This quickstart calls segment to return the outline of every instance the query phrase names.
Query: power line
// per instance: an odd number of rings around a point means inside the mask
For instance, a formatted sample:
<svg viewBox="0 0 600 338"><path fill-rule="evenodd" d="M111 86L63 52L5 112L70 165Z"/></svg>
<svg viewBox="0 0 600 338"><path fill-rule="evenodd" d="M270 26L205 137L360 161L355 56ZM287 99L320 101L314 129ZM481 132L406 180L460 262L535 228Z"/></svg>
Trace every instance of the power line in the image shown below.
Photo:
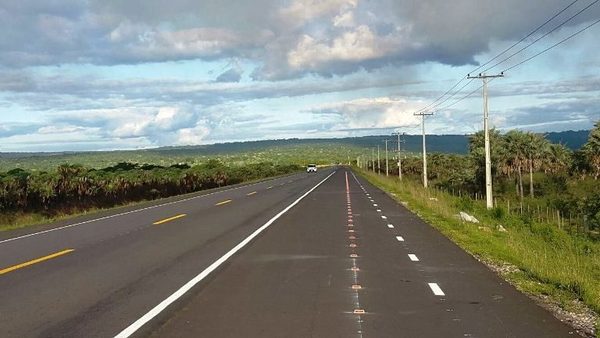
<svg viewBox="0 0 600 338"><path fill-rule="evenodd" d="M599 19L587 26L572 34L551 46L543 50L524 60L510 67L505 69L503 72L507 72L543 54L554 48L559 45L567 41L592 27L597 24L600 23L600 19Z"/></svg>
<svg viewBox="0 0 600 338"><path fill-rule="evenodd" d="M489 64L498 58L502 55L506 53L519 44L534 34L564 12L580 0L575 0L572 2L543 23L536 28L528 34L495 56L493 58L482 64L470 72L468 73L473 73Z"/></svg>
<svg viewBox="0 0 600 338"><path fill-rule="evenodd" d="M551 30L542 35L530 43L502 60L487 68L482 72L484 73L507 61L516 55L527 49L539 41L555 31L560 28L573 19L600 1L600 0L596 0L585 7Z"/></svg>
<svg viewBox="0 0 600 338"><path fill-rule="evenodd" d="M466 83L459 89L443 100L437 104L429 108L429 110L431 110L435 109L452 98L459 93L466 87L470 84L472 83L473 79L468 79L470 80Z"/></svg>
<svg viewBox="0 0 600 338"><path fill-rule="evenodd" d="M482 89L483 85L481 85L474 90L470 92L464 96L458 99L452 103L441 108L438 110L444 110L449 108L466 99L471 96L477 92ZM488 81L491 82L492 80Z"/></svg>
<svg viewBox="0 0 600 338"><path fill-rule="evenodd" d="M474 69L469 73L473 73L489 64L503 55L528 38L534 34L568 9L580 0L575 0L555 14L528 34L515 43L498 54L491 59ZM433 101L427 105L417 110L417 113L423 112L437 107L450 99L467 86L468 84L464 86L453 94L448 97L438 104L437 102L441 100L465 80L464 76L449 89Z"/></svg>
<svg viewBox="0 0 600 338"><path fill-rule="evenodd" d="M426 110L441 99L451 91L458 86L461 82L465 80L465 78L461 78L458 82L456 82L453 86L440 96L428 105L418 110L417 113L422 112Z"/></svg>

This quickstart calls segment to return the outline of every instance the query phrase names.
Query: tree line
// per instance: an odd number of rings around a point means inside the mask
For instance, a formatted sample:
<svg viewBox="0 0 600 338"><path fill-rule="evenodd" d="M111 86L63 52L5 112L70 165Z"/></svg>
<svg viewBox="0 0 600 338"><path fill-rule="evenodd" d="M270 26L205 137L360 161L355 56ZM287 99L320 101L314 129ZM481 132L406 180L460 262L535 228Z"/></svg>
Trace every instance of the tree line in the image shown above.
<svg viewBox="0 0 600 338"><path fill-rule="evenodd" d="M572 151L564 145L549 142L543 135L525 131L513 130L503 134L496 130L490 130L491 155L494 195L498 200L513 201L513 206L523 209L525 203L534 207L550 207L560 212L561 215L571 215L584 218L586 223L590 228L600 230L600 121L597 121L590 133L587 141L578 151ZM469 137L469 153L465 155L433 153L428 155L428 178L435 187L446 191L467 196L483 196L485 192L485 170L484 135L481 131ZM422 159L418 156L410 156L401 160L403 173L415 180L420 179L422 172ZM394 165L390 175L398 175L398 168ZM386 164L382 162L379 167L384 168Z"/></svg>
<svg viewBox="0 0 600 338"><path fill-rule="evenodd" d="M194 166L179 164L166 167L150 164L122 163L101 169L86 168L80 165L63 164L52 171L33 172L20 169L14 169L7 172L0 172L0 212L35 212L50 215L58 213L69 213L92 208L104 208L131 202L154 199L234 184L250 180L290 173L301 169L296 165L276 165L272 163L258 163L241 166L228 166L217 160L210 160L203 164Z"/></svg>

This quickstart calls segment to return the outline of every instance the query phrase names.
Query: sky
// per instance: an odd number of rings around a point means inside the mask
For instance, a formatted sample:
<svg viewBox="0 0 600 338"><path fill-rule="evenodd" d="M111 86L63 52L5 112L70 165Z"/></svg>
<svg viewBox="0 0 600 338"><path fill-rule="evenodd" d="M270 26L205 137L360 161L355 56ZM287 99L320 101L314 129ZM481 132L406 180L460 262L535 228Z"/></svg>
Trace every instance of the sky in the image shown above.
<svg viewBox="0 0 600 338"><path fill-rule="evenodd" d="M463 79L453 91L462 90L435 109L426 122L428 134L469 134L482 129L481 80L463 80L469 72L497 74L555 44L600 18L600 3L595 3L551 33L552 29L591 4L595 0L453 0L121 0L0 0L0 152L76 151L130 149L282 138L327 138L387 134L396 131L412 134L420 133L420 119L413 115ZM503 131L516 128L538 132L590 129L600 118L600 23L546 53L505 72L505 76L489 83L490 124ZM477 68L524 37L571 3L569 8L511 50L483 68ZM485 70L537 39L535 44L493 68ZM475 91L472 96L458 100Z"/></svg>

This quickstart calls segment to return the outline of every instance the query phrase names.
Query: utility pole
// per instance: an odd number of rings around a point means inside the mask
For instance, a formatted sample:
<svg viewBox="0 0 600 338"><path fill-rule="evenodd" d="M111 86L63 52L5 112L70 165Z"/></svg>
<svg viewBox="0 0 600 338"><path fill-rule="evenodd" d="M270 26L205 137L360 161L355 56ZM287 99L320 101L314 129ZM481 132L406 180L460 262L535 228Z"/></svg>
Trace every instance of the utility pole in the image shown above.
<svg viewBox="0 0 600 338"><path fill-rule="evenodd" d="M389 176L389 172L388 157L388 139L384 140L385 144L385 160L386 172L386 176Z"/></svg>
<svg viewBox="0 0 600 338"><path fill-rule="evenodd" d="M377 173L380 174L380 147L381 146L377 145Z"/></svg>
<svg viewBox="0 0 600 338"><path fill-rule="evenodd" d="M497 78L504 77L503 71L502 73L494 75L488 75L481 73L476 76L472 76L468 73L467 79L482 79L483 83L483 121L485 145L485 162L486 184L486 205L487 209L493 208L493 193L492 186L491 163L491 151L489 135L489 123L488 119L489 115L488 104L488 90L487 86L490 78Z"/></svg>
<svg viewBox="0 0 600 338"><path fill-rule="evenodd" d="M424 188L428 188L427 167L426 146L425 122L425 117L427 116L431 116L434 114L432 113L428 113L422 112L420 113L414 113L415 116L421 116L422 120L421 122L422 126L422 136L423 152L422 150L423 156L423 184Z"/></svg>
<svg viewBox="0 0 600 338"><path fill-rule="evenodd" d="M401 138L400 140L401 133L399 132L391 134L393 135L397 135L397 153L398 159L397 163L398 169L398 176L399 180L402 180L402 175L401 156ZM403 136L406 133L402 133ZM402 140L402 143L404 143L404 140Z"/></svg>

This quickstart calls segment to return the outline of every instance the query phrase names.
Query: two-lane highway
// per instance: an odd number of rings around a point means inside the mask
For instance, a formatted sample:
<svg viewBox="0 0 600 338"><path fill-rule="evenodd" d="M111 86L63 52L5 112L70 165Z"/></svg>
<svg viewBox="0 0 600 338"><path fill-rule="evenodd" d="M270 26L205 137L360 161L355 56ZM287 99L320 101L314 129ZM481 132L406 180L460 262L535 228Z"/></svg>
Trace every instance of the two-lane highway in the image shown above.
<svg viewBox="0 0 600 338"><path fill-rule="evenodd" d="M506 283L427 224L346 168L320 170L316 175L304 173L250 185L246 185L106 217L101 219L0 241L0 328L4 337L85 337L137 336L176 337L563 337L572 335L572 330Z"/></svg>
<svg viewBox="0 0 600 338"><path fill-rule="evenodd" d="M329 174L331 169L317 174L300 174L196 196L186 199L131 211L62 227L0 240L0 269L7 272L0 275L0 329L3 337L46 336L90 336L107 337L117 334L208 266Z"/></svg>

